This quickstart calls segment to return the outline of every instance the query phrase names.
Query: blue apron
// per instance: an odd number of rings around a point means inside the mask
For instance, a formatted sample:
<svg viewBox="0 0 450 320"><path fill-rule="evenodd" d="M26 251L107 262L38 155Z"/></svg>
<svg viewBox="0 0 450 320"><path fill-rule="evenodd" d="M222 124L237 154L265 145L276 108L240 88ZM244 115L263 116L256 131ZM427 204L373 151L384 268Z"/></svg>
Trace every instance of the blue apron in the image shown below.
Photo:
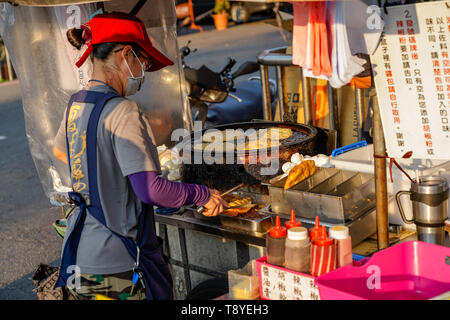
<svg viewBox="0 0 450 320"><path fill-rule="evenodd" d="M66 115L66 136L67 152L70 170L70 160L69 145L67 139L67 122L72 102L90 103L95 105L89 117L86 136L86 154L88 167L89 195L88 203L84 196L76 192L69 192L69 197L80 210L72 231L69 235L66 235L66 240L63 250L59 277L54 288L64 286L71 274L66 271L68 267L76 264L77 250L85 220L88 213L100 222L121 240L135 263L133 282L137 281L137 275L145 287L147 300L162 300L173 299L173 284L167 261L162 249L162 239L156 236L154 216L152 207L144 205L146 210L140 215L138 225L138 235L136 241L116 233L108 228L102 208L97 183L97 129L100 116L104 106L108 100L120 96L115 92L106 93L83 90L71 96Z"/></svg>

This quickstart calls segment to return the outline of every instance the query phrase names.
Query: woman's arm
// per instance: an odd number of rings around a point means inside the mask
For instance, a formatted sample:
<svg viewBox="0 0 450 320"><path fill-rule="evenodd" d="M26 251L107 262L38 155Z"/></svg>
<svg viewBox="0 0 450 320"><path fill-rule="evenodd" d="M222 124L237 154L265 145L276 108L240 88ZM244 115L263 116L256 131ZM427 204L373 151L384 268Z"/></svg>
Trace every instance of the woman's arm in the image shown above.
<svg viewBox="0 0 450 320"><path fill-rule="evenodd" d="M205 186L175 182L159 177L156 171L145 171L129 175L128 177L136 194L144 203L156 205L164 207L178 207L193 203L199 206L203 206L209 201L210 197L209 189Z"/></svg>

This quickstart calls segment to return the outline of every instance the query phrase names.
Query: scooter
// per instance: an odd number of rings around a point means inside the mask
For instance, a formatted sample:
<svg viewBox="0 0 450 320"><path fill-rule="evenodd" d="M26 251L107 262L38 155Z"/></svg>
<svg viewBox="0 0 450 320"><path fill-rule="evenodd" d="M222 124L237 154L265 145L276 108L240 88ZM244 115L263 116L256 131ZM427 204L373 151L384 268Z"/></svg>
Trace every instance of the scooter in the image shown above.
<svg viewBox="0 0 450 320"><path fill-rule="evenodd" d="M244 62L235 72L231 72L237 61L229 57L225 66L220 72L216 72L204 65L197 69L190 67L185 64L184 58L198 49L192 50L189 48L190 40L186 46L182 47L180 51L182 59L182 64L188 89L191 112L193 121L202 121L203 127L207 128L223 124L252 121L254 119L263 119L261 80L257 76L241 81L235 83L235 79L244 75L255 73L259 70L259 65L255 62ZM269 80L270 93L271 97L273 113L275 113L276 101L276 81Z"/></svg>

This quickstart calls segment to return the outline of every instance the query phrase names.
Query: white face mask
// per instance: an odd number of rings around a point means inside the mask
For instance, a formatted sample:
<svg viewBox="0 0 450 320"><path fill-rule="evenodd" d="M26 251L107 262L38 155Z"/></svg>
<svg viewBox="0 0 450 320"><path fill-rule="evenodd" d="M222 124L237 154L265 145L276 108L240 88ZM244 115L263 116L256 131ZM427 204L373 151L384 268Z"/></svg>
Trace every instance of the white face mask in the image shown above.
<svg viewBox="0 0 450 320"><path fill-rule="evenodd" d="M128 69L131 75L128 79L126 91L125 96L130 96L136 94L141 88L141 87L145 80L145 72L144 65L142 64L137 56L133 50L132 51L133 55L135 56L141 66L142 70L142 74L138 77L134 77L134 76L126 60L127 59L124 59Z"/></svg>

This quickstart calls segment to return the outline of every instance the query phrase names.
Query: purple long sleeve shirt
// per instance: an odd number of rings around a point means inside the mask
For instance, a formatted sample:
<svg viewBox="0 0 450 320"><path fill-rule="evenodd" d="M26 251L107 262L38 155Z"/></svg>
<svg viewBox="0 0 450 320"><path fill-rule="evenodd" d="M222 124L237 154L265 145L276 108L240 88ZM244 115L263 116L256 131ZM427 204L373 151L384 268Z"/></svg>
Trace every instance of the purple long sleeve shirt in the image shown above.
<svg viewBox="0 0 450 320"><path fill-rule="evenodd" d="M208 202L210 197L209 189L205 186L171 181L158 176L157 172L153 171L147 171L128 175L133 189L142 202L163 207L174 208L189 204L195 204L199 206L202 206Z"/></svg>

